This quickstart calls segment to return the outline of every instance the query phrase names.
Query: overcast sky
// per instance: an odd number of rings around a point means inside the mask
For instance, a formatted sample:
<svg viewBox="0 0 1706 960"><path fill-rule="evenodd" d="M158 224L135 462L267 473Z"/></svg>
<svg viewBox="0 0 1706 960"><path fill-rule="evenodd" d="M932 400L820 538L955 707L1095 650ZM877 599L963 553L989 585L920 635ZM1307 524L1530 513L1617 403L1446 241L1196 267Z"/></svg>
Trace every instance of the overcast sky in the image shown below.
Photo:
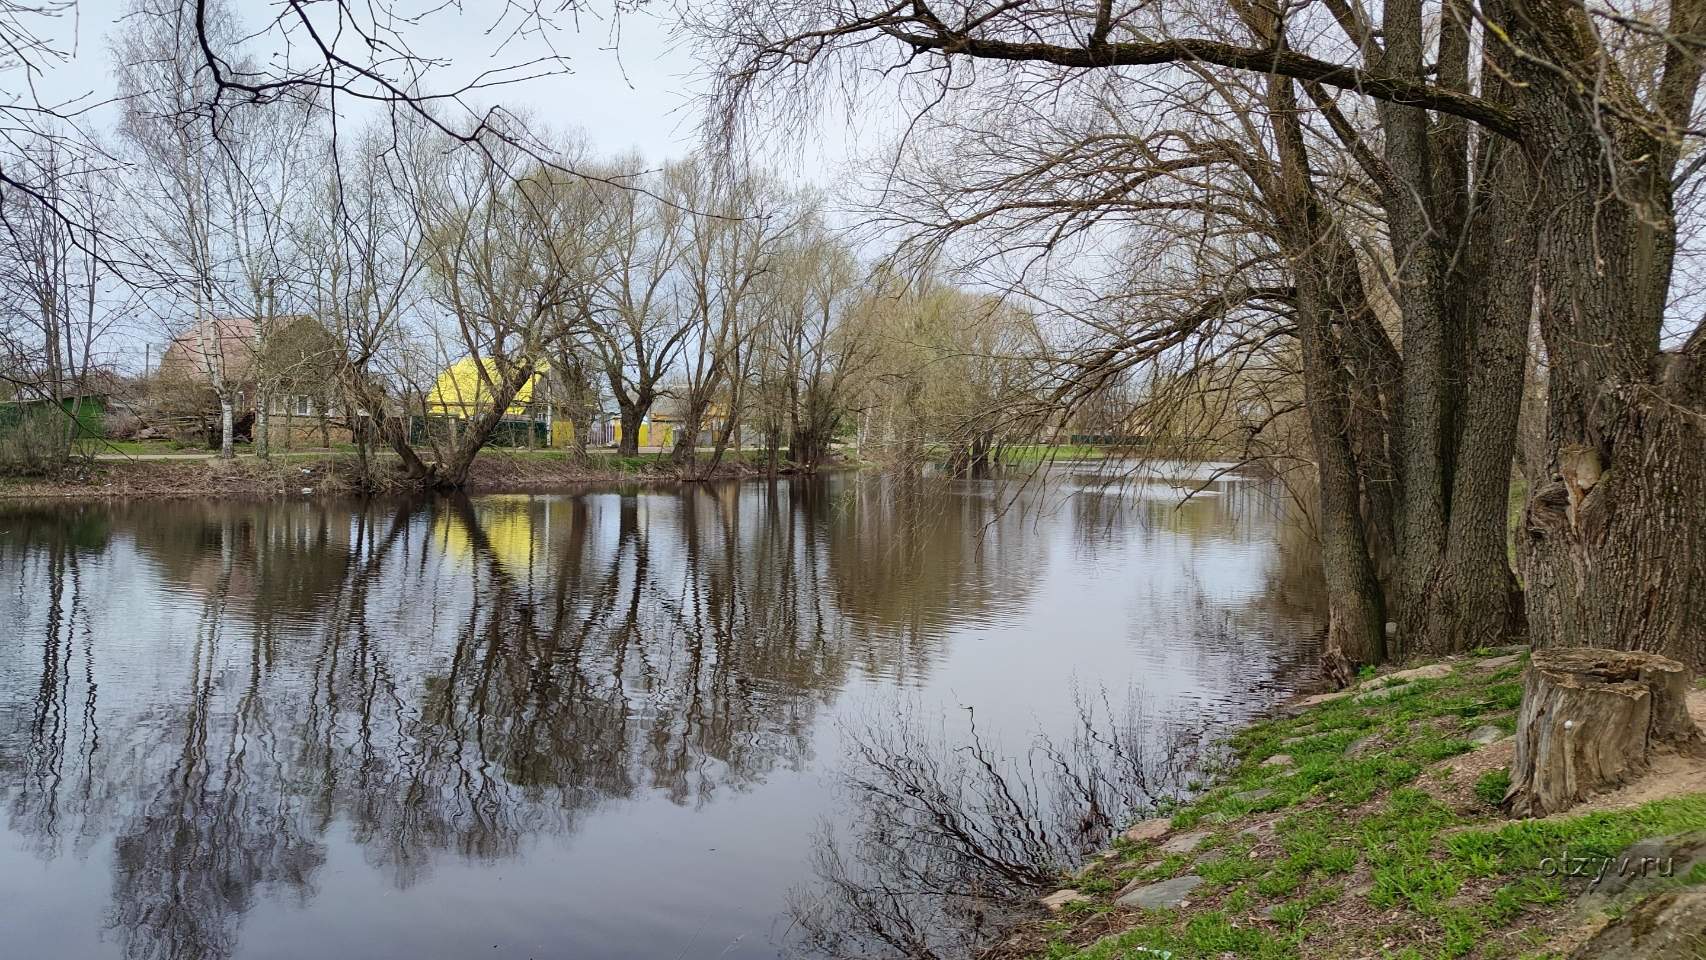
<svg viewBox="0 0 1706 960"><path fill-rule="evenodd" d="M567 64L535 69L545 75L475 93L469 99L476 108L499 103L521 110L557 132L579 131L596 152L606 156L638 152L650 167L686 154L697 146L701 116L696 99L704 84L693 45L674 36L669 3L654 1L650 10L624 14L619 21L587 15L558 17L548 34L515 38L513 23L495 25L492 18L507 5L491 0L466 0L463 11L442 0L395 0L394 11L408 17L433 10L402 35L415 56L446 63L425 85L426 93L454 91L485 71L512 66L558 54ZM46 72L32 78L16 67L3 72L4 95L76 113L76 125L105 138L119 117L111 45L133 0L80 0L55 19L28 17L28 27L68 58L40 62ZM858 133L844 125L826 125L820 135L767 144L755 162L787 178L833 190L851 180L845 175ZM166 336L168 324L138 303L122 309L129 317L110 332L102 362L139 372ZM249 34L260 30L278 15L281 0L227 0ZM276 30L253 37L244 52L261 61L282 55L282 35ZM380 110L342 97L340 110ZM873 125L899 130L898 126L877 121Z"/></svg>
<svg viewBox="0 0 1706 960"><path fill-rule="evenodd" d="M693 98L700 88L694 48L672 38L667 4L652 4L658 9L625 14L618 21L586 15L558 17L550 37L510 38L492 29L495 3L470 2L462 12L438 0L398 0L397 11L438 10L404 34L416 55L452 62L431 84L437 90L451 89L486 69L520 63L555 51L568 59L568 71L478 93L475 99L526 108L553 128L582 130L602 154L637 150L651 162L679 156L693 148L700 116ZM69 63L53 67L37 86L44 102L85 97L90 104L110 97L114 87L108 37L119 28L129 0L79 0L75 8L48 29L60 47L76 52ZM849 150L846 136L828 129L823 140L774 149L761 160L791 176L821 184L832 183ZM277 13L277 4L268 0L230 0L247 29L256 30ZM263 57L279 46L274 37L262 37L252 52ZM106 107L91 115L103 126L111 122L114 112Z"/></svg>

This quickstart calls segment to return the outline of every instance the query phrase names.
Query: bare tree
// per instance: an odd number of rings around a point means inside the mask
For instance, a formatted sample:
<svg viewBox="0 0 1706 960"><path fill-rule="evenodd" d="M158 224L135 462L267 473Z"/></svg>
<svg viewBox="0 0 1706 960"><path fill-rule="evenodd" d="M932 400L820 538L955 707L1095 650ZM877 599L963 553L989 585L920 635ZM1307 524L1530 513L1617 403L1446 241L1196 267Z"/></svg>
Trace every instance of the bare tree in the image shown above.
<svg viewBox="0 0 1706 960"><path fill-rule="evenodd" d="M371 127L341 142L321 140L324 162L316 181L322 185L306 215L295 224L309 277L308 301L313 315L326 324L338 345L335 380L338 399L350 421L364 479L371 483L373 446L383 442L396 453L408 477L425 478L430 472L412 446L405 405L407 319L419 292L418 282L426 264L420 219L410 205L399 154L391 150L391 130ZM341 151L341 162L333 162L331 151Z"/></svg>
<svg viewBox="0 0 1706 960"><path fill-rule="evenodd" d="M229 130L203 120L196 111L201 97L208 95L207 80L194 69L201 43L235 44L237 28L223 8L212 8L197 21L186 6L173 0L137 0L126 28L114 43L115 72L126 107L119 132L132 164L131 202L139 233L152 241L151 264L166 295L167 324L178 332L183 354L212 392L219 407L220 456L229 460L234 454L235 412L252 345L248 327L234 324L220 314L231 299L229 249L220 241L231 195L220 188L233 138L221 135Z"/></svg>
<svg viewBox="0 0 1706 960"><path fill-rule="evenodd" d="M447 414L453 433L447 438L428 432L437 458L429 476L433 486L462 487L474 460L523 387L532 383L560 338L573 334L588 300L585 260L574 255L579 246L565 241L578 227L575 216L585 210L559 171L536 164L530 153L506 145L523 134L513 132L483 151L445 149L442 137L430 136L413 158L413 201L421 221L429 283L426 288L447 336L440 360L470 360L475 382L465 384L456 377L439 378L423 414ZM572 157L574 147L558 152Z"/></svg>
<svg viewBox="0 0 1706 960"><path fill-rule="evenodd" d="M1672 290L1677 190L1699 171L1689 162L1700 73L1698 10L1680 2L1624 14L1564 0L1447 5L1440 30L1428 30L1420 0L1388 0L1373 14L1345 5L1280 11L1206 2L1177 7L957 2L882 9L805 1L780 5L735 3L692 14L723 66L713 114L726 135L742 132L743 106L798 107L840 68L904 63L929 105L960 90L1003 97L1001 114L1046 125L1058 93L1100 86L1172 115L1219 100L1220 116L1253 131L1225 161L1245 165L1285 271L1320 487L1323 544L1334 600L1335 668L1387 655L1382 629L1391 612L1400 652L1457 649L1518 627L1502 531L1529 314L1537 311L1550 365L1548 470L1527 511L1526 617L1545 643L1598 643L1706 660L1706 639L1687 612L1703 604L1701 568L1674 558L1705 556L1706 435L1700 430L1702 334ZM1121 202L1189 157L1152 153L1141 172L1080 198L1080 209ZM1679 329L1673 350L1660 350L1668 316ZM1363 199L1334 191L1339 183L1358 183ZM1199 156L1220 144L1192 136ZM1681 553L1642 544L1695 544ZM1381 552L1390 549L1390 575L1383 584Z"/></svg>
<svg viewBox="0 0 1706 960"><path fill-rule="evenodd" d="M869 356L865 328L848 322L851 310L865 288L863 275L850 248L832 234L820 208L807 211L779 265L770 345L776 351L786 404L786 421L790 461L810 473L826 461L832 442L849 410L850 387Z"/></svg>
<svg viewBox="0 0 1706 960"><path fill-rule="evenodd" d="M674 192L689 210L687 239L681 261L682 295L692 328L686 340L680 392L681 431L676 438L674 460L688 479L708 476L716 467L739 428L755 340L759 337L765 314L760 307L765 279L777 271L797 216L792 199L772 180L750 173L730 175L699 159L672 167L667 174L679 184ZM709 463L701 469L695 456L706 417L714 404L722 408Z"/></svg>
<svg viewBox="0 0 1706 960"><path fill-rule="evenodd" d="M687 242L686 209L649 188L660 178L646 177L633 184L646 190L606 186L600 189L611 218L610 237L599 273L603 280L598 302L601 321L594 329L597 348L612 398L618 406L621 428L619 450L628 457L638 453L640 427L658 397L666 374L671 370L692 327L680 293L678 266ZM636 158L618 161L618 166L629 168L642 166Z"/></svg>
<svg viewBox="0 0 1706 960"><path fill-rule="evenodd" d="M47 401L52 407L37 428L56 438L49 449L39 451L48 461L61 460L70 453L83 411L81 407L115 319L103 298L103 284L109 273L102 259L102 237L85 225L108 214L109 200L101 190L110 171L90 166L83 156L67 149L58 137L45 136L31 142L6 164L35 183L34 192L24 196L18 187L0 186L0 300L0 361L7 367L0 375L11 393L25 400Z"/></svg>

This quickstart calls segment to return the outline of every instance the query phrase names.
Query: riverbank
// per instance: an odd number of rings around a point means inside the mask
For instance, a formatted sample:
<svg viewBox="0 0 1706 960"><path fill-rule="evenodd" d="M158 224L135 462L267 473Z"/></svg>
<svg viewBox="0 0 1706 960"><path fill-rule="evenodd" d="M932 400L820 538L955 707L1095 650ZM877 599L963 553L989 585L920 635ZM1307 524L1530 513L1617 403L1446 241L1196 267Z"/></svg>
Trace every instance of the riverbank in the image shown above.
<svg viewBox="0 0 1706 960"><path fill-rule="evenodd" d="M1496 651L1371 678L1349 691L1303 699L1231 738L1218 784L1164 817L1140 822L1044 902L1051 914L1024 925L984 956L989 959L1112 960L1130 958L1333 958L1531 957L1706 958L1706 760L1668 756L1641 780L1552 818L1514 821L1502 815L1525 652ZM1689 703L1697 722L1706 721L1706 689L1697 689Z"/></svg>
<svg viewBox="0 0 1706 960"><path fill-rule="evenodd" d="M0 499L65 500L241 498L255 499L356 494L364 488L359 461L349 453L284 454L267 460L245 455L228 461L202 456L77 460L50 476L0 476ZM593 453L585 464L571 463L563 451L490 451L483 452L473 465L466 488L470 492L565 490L588 484L620 482L669 483L681 480L666 452L627 457L609 453ZM710 479L728 479L764 475L763 467L748 458L728 456ZM379 493L407 493L402 477L392 477L387 460L378 460Z"/></svg>

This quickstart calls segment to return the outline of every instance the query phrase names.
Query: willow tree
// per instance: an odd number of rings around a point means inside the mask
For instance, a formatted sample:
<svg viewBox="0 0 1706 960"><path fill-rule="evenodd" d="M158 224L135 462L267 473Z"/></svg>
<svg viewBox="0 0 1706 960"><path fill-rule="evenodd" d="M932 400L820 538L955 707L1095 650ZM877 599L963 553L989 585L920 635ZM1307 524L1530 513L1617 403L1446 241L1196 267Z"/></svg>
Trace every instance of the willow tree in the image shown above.
<svg viewBox="0 0 1706 960"><path fill-rule="evenodd" d="M891 4L734 1L696 18L695 27L720 47L716 117L729 137L744 131L742 120L819 85L842 68L900 65L934 94L964 88L1018 117L1047 117L1054 90L1084 77L1147 97L1149 110L1175 113L1199 106L1178 93L1187 77L1250 92L1225 104L1238 122L1253 125L1273 164L1260 206L1284 253L1320 485L1336 644L1350 661L1379 659L1385 618L1398 621L1400 651L1457 649L1512 631L1521 620L1504 554L1503 520L1522 379L1523 331L1535 312L1549 359L1547 480L1534 490L1523 523L1527 621L1538 642L1626 647L1706 662L1699 612L1706 606L1706 430L1701 413L1706 335L1689 323L1670 350L1661 349L1667 319L1684 307L1670 291L1677 240L1675 195L1701 164L1688 162L1700 71L1702 5L1691 0L1617 13L1564 0L1489 0L1438 5L1393 0L1372 15L1336 0L1282 10L1214 0L1167 6L1034 0ZM1324 197L1323 169L1357 167L1374 187L1382 289L1358 292L1370 259ZM1372 529L1390 522L1392 573L1379 578ZM1387 502L1368 496L1380 471L1390 470ZM1393 331L1371 320L1371 307L1393 310ZM1367 385L1376 383L1378 417L1368 423ZM1329 129L1336 144L1328 155L1312 129Z"/></svg>
<svg viewBox="0 0 1706 960"><path fill-rule="evenodd" d="M448 331L443 359L468 359L472 383L446 373L426 398L424 413L447 412L460 423L446 445L429 432L436 463L404 462L422 484L442 488L463 487L474 460L523 388L531 384L561 340L577 331L589 297L591 253L573 239L579 236L577 218L588 208L577 178L536 162L529 152L509 145L524 133L513 131L478 150L458 149L451 139L435 135L420 143L411 175L411 199L420 221L427 296ZM570 161L575 152L573 146L554 149L553 154Z"/></svg>

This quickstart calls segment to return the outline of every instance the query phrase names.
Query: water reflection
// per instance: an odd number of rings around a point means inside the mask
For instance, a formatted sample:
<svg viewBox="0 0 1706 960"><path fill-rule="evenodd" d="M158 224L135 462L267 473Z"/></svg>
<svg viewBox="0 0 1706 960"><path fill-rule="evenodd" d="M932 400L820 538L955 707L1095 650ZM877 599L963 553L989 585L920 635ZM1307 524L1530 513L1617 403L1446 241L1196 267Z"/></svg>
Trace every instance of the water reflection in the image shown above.
<svg viewBox="0 0 1706 960"><path fill-rule="evenodd" d="M298 910L296 954L353 952L346 934L301 923L339 872L328 866L350 849L392 899L383 906L431 929L441 895L413 894L440 868L537 862L550 871L577 871L571 838L602 816L613 831L658 822L660 809L746 811L717 821L707 846L778 843L770 810L829 804L813 772L840 762L826 720L858 699L849 692L901 687L990 701L985 715L1033 723L1036 673L968 652L975 643L1037 646L1026 619L1054 607L1076 610L1051 656L1060 663L1151 657L1226 704L1244 705L1243 690L1313 656L1293 635L1294 601L1275 589L1277 520L1258 486L1230 483L1189 504L1101 492L1066 498L1073 486L1011 496L987 484L940 485L833 478L827 481L368 504L248 503L48 507L0 513L0 631L0 784L7 839L42 864L104 869L110 889L7 888L0 930L31 912L81 917L96 899L106 942L89 955L202 959L265 954L277 945L240 936L240 924L265 904ZM740 895L758 915L779 915L783 892L809 871L805 836L787 840L803 853L766 874L764 888L652 905L657 926L597 937L587 931L621 894L582 884L576 902L474 931L485 942L550 943L552 955L777 955L774 941L718 929L719 906ZM1102 613L1069 592L1111 565L1129 584ZM1166 582L1131 564L1132 549L1201 559ZM708 918L684 944L675 915L703 910ZM405 945L365 944L362 955L411 955Z"/></svg>

